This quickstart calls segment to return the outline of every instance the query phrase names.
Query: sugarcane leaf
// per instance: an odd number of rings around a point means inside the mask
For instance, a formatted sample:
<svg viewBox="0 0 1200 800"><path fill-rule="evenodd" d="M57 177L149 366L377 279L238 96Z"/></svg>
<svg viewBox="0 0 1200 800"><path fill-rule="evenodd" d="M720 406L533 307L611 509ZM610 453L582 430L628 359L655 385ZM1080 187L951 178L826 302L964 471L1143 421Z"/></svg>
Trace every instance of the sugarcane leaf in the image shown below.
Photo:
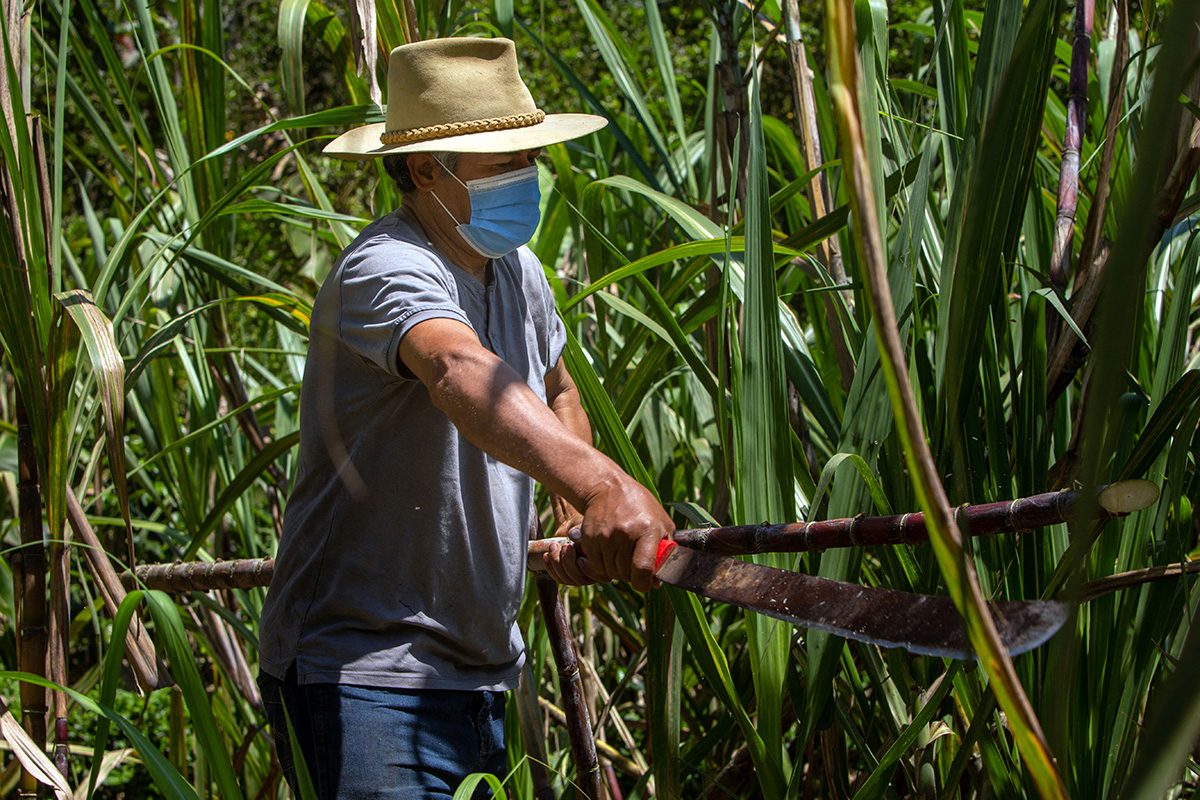
<svg viewBox="0 0 1200 800"><path fill-rule="evenodd" d="M647 710L650 718L659 722L650 728L651 751L654 755L652 766L657 791L667 797L680 797L680 760L678 756L681 739L681 697L683 684L682 633L665 592L654 591L646 599L646 638L649 652L657 655L649 662L647 676Z"/></svg>
<svg viewBox="0 0 1200 800"><path fill-rule="evenodd" d="M651 491L655 491L653 481L637 453L608 396L573 333L567 328L568 343L563 355L567 368L579 389L581 400L604 451L628 474Z"/></svg>
<svg viewBox="0 0 1200 800"><path fill-rule="evenodd" d="M596 295L597 299L613 309L618 313L635 321L653 333L661 340L665 342L671 342L671 335L653 319L644 313L635 306L616 295L608 293L600 293Z"/></svg>
<svg viewBox="0 0 1200 800"><path fill-rule="evenodd" d="M958 423L967 415L978 372L970 366L978 362L982 350L984 327L978 322L988 317L1000 292L1005 266L1005 253L1012 253L1023 215L1044 109L1054 42L1052 23L1058 5L1055 0L1031 3L1009 56L1006 50L1008 34L998 31L992 35L996 52L976 70L976 92L985 69L1001 79L985 85L996 94L986 106L984 97L972 98L978 110L987 108L964 197L989 197L991 202L968 205L958 240L947 248L942 270L939 328L936 363L943 431L958 431ZM945 441L943 447L959 447L960 441ZM1000 24L1011 24L1011 10Z"/></svg>
<svg viewBox="0 0 1200 800"><path fill-rule="evenodd" d="M1139 436L1128 460L1119 473L1118 480L1124 480L1146 476L1154 462L1160 455L1172 437L1176 435L1180 422L1200 397L1200 369L1192 369L1185 373L1171 388L1159 404Z"/></svg>
<svg viewBox="0 0 1200 800"><path fill-rule="evenodd" d="M159 329L142 347L134 358L124 379L125 386L132 387L150 362L171 345L193 318L220 306L236 303L252 303L284 311L305 332L311 321L311 306L293 295L275 292L259 295L237 296L211 301L173 316L168 324Z"/></svg>
<svg viewBox="0 0 1200 800"><path fill-rule="evenodd" d="M950 666L948 670L937 678L937 687L928 698L880 759L870 774L854 794L853 800L868 800L882 796L890 781L899 759L908 752L924 729L930 722L953 686L953 679L961 667L961 662L955 661Z"/></svg>
<svg viewBox="0 0 1200 800"><path fill-rule="evenodd" d="M1193 295L1195 291L1200 270L1200 232L1193 232L1188 238L1187 246L1180 259L1181 263L1175 276L1171 306L1161 332L1158 358L1151 387L1154 397L1151 404L1151 414L1155 411L1158 403L1165 394L1166 387L1176 383L1187 360L1187 347Z"/></svg>
<svg viewBox="0 0 1200 800"><path fill-rule="evenodd" d="M496 776L490 773L474 773L466 777L455 790L452 800L469 800L474 797L477 789L482 783L486 783L496 797L503 796L505 791L502 783Z"/></svg>
<svg viewBox="0 0 1200 800"><path fill-rule="evenodd" d="M203 520L199 525L182 560L192 560L233 503L277 460L299 442L299 431L294 431L286 435L269 442L245 465L222 491Z"/></svg>
<svg viewBox="0 0 1200 800"><path fill-rule="evenodd" d="M177 439L137 465L130 474L147 471L161 459L166 458L179 449L188 447L204 439L214 430L236 419L241 414L289 395L299 396L301 384L293 384L263 392L239 407L232 409L226 413L190 430L187 434Z"/></svg>
<svg viewBox="0 0 1200 800"><path fill-rule="evenodd" d="M690 259L700 256L715 256L729 251L739 253L743 252L745 242L743 237L723 237L675 245L640 258L593 280L561 305L561 310L565 313L581 303L588 297L631 276L677 261Z"/></svg>
<svg viewBox="0 0 1200 800"><path fill-rule="evenodd" d="M65 692L74 703L94 714L105 717L115 724L134 746L154 781L156 787L171 800L198 800L196 793L165 756L139 729L132 721L108 707L96 702L86 695L68 687L62 687L40 676L18 671L1 671L0 677L21 681Z"/></svg>
<svg viewBox="0 0 1200 800"><path fill-rule="evenodd" d="M827 490L839 466L848 459L852 464L869 492L879 515L889 515L893 513L887 499L877 478L863 458L855 453L838 453L827 461L820 475L809 511L808 521L815 521L819 510L819 502Z"/></svg>
<svg viewBox="0 0 1200 800"><path fill-rule="evenodd" d="M1087 338L1083 332L1076 323L1073 317L1063 304L1061 296L1051 287L1044 287L1032 293L1045 298L1071 330L1085 346L1089 346Z"/></svg>
<svg viewBox="0 0 1200 800"><path fill-rule="evenodd" d="M1189 755L1200 733L1200 693L1195 689L1194 678L1200 668L1200 626L1191 624L1172 674L1148 699L1150 705L1143 734L1139 738L1137 756L1121 790L1121 800L1150 800L1167 796L1171 787L1178 783L1189 760Z"/></svg>
<svg viewBox="0 0 1200 800"><path fill-rule="evenodd" d="M12 715L4 701L0 698L0 735L9 745L14 755L24 769L36 777L39 783L52 787L57 800L72 800L72 790L55 766Z"/></svg>
<svg viewBox="0 0 1200 800"><path fill-rule="evenodd" d="M195 731L195 735L207 759L222 798L238 800L243 797L229 754L229 750L218 729L212 711L210 698L200 677L178 609L166 593L151 590L144 595L155 623L156 637L169 660L173 674L183 694Z"/></svg>
<svg viewBox="0 0 1200 800"><path fill-rule="evenodd" d="M303 74L303 43L304 25L308 10L309 0L282 0L278 14L277 31L278 44L282 54L281 63L284 98L293 115L301 115L305 113Z"/></svg>
<svg viewBox="0 0 1200 800"><path fill-rule="evenodd" d="M678 189L682 184L672 168L672 163L656 119L652 115L644 95L619 47L618 41L613 34L611 22L595 0L576 0L576 7L612 77L625 100L630 104L651 144L658 153L669 180Z"/></svg>
<svg viewBox="0 0 1200 800"><path fill-rule="evenodd" d="M43 483L42 492L46 507L49 539L53 542L62 541L66 514L65 492L69 473L69 460L72 429L70 424L73 414L73 395L71 390L74 385L78 342L75 330L61 315L56 314L51 326L46 353L47 415L48 429L34 434L46 438L48 457L45 471L40 476Z"/></svg>
<svg viewBox="0 0 1200 800"><path fill-rule="evenodd" d="M97 379L105 426L106 446L111 474L117 493L121 516L125 523L130 568L135 564L133 531L131 526L124 446L124 416L125 370L123 358L116 344L112 324L94 303L90 294L84 290L73 290L56 295L56 299L71 318L81 335Z"/></svg>
<svg viewBox="0 0 1200 800"><path fill-rule="evenodd" d="M142 591L132 591L126 595L113 618L112 627L109 640L110 645L104 659L99 698L99 705L112 708L121 679L122 660L124 651L123 647L131 620L142 598ZM111 723L107 716L102 716L97 723L92 762L87 785L87 797L91 797L101 777L103 765L103 756Z"/></svg>
<svg viewBox="0 0 1200 800"><path fill-rule="evenodd" d="M235 203L225 207L220 212L224 215L234 215L251 213L271 216L281 219L299 218L308 219L336 221L363 227L367 221L359 217L296 203L284 203L260 199L252 199Z"/></svg>
<svg viewBox="0 0 1200 800"><path fill-rule="evenodd" d="M592 112L609 120L609 125L603 130L614 137L623 151L646 180L654 186L659 187L655 170L650 167L637 146L617 123L613 116L562 57L552 51L548 50L536 33L522 21L518 19L518 23L525 34L529 36L534 45L545 52L550 61L578 94Z"/></svg>
<svg viewBox="0 0 1200 800"><path fill-rule="evenodd" d="M767 748L739 696L724 653L706 623L706 617L697 596L672 586L663 586L690 645L693 657L712 689L720 699L725 708L733 717L746 740L756 767L772 770L774 774L760 774L759 778L764 786L782 787L784 783L778 762Z"/></svg>
<svg viewBox="0 0 1200 800"><path fill-rule="evenodd" d="M740 379L734 383L735 422L734 432L737 496L740 521L748 524L772 519L794 519L794 482L782 332L775 276L766 158L757 80L751 80L749 162L746 196L746 246L744 299L740 349ZM783 687L792 634L791 626L771 618L747 612L751 664L759 710L757 726L772 761L782 750L781 728ZM791 560L786 554L754 555L752 561L785 569ZM764 782L764 793L776 797L781 788Z"/></svg>
<svg viewBox="0 0 1200 800"><path fill-rule="evenodd" d="M302 800L319 800L304 755L303 749L295 731L294 725L284 703L283 708L289 743L293 756L293 761L299 790Z"/></svg>
<svg viewBox="0 0 1200 800"><path fill-rule="evenodd" d="M652 0L643 0L643 6L651 46L671 120L682 149L688 140L682 104L676 83L677 77L672 62L670 48L656 1ZM689 192L693 196L697 194L697 187L691 159L686 157L682 159L683 178Z"/></svg>

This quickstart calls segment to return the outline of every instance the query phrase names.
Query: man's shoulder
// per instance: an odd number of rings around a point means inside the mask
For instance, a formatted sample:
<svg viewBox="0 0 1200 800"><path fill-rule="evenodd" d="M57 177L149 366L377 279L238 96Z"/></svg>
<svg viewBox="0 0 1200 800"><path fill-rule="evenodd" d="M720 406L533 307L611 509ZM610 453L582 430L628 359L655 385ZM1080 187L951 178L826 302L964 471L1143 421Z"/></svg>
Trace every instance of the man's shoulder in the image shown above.
<svg viewBox="0 0 1200 800"><path fill-rule="evenodd" d="M395 269L398 264L439 268L444 263L402 213L398 210L381 217L370 224L343 250L338 260L339 269L365 269L372 272L381 269Z"/></svg>
<svg viewBox="0 0 1200 800"><path fill-rule="evenodd" d="M345 249L343 255L349 254L366 248L382 246L391 246L402 249L413 249L417 251L429 251L429 246L403 213L398 209L378 218L365 227Z"/></svg>

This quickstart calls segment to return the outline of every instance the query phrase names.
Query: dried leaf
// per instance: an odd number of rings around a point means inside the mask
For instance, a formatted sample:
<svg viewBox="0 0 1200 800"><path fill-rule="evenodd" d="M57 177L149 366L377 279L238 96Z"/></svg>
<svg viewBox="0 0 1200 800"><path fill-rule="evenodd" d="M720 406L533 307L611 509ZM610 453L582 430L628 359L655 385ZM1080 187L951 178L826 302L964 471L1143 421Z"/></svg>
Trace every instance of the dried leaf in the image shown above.
<svg viewBox="0 0 1200 800"><path fill-rule="evenodd" d="M136 755L136 750L131 747L106 752L102 758L101 765L98 775L98 783L102 783L114 769ZM73 800L87 800L88 794L88 786L84 784L77 787L73 796Z"/></svg>
<svg viewBox="0 0 1200 800"><path fill-rule="evenodd" d="M380 86L377 79L378 41L376 17L374 0L353 0L352 17L361 29L361 42L356 48L358 73L361 77L366 70L370 97L375 104L382 107L383 103Z"/></svg>
<svg viewBox="0 0 1200 800"><path fill-rule="evenodd" d="M40 782L54 788L56 800L73 800L73 793L66 781L43 751L33 741L13 716L4 701L0 699L0 735L12 748L14 754L25 770Z"/></svg>

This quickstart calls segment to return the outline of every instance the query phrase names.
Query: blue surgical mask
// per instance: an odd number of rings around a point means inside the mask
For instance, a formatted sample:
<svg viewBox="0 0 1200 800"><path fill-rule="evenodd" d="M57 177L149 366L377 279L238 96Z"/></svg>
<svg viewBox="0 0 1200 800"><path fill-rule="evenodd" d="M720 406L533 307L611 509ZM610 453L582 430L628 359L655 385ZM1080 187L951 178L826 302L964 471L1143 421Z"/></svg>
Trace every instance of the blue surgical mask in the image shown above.
<svg viewBox="0 0 1200 800"><path fill-rule="evenodd" d="M537 166L530 167L491 177L464 182L448 170L467 190L471 207L471 223L460 223L434 192L434 197L457 225L457 230L468 246L486 258L499 258L513 251L531 239L540 221L540 194Z"/></svg>

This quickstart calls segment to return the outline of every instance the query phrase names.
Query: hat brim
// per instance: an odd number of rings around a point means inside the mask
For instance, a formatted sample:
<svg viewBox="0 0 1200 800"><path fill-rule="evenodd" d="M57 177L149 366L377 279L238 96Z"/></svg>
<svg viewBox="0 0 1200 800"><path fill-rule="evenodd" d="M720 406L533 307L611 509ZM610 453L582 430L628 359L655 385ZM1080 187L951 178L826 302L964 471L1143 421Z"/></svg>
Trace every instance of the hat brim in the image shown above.
<svg viewBox="0 0 1200 800"><path fill-rule="evenodd" d="M386 129L385 123L375 123L350 130L327 144L323 150L326 155L348 160L365 160L391 154L419 152L451 152L484 153L509 152L538 148L570 140L598 131L609 123L604 117L588 114L548 114L540 124L517 128L457 135L406 144L384 145L379 140Z"/></svg>

